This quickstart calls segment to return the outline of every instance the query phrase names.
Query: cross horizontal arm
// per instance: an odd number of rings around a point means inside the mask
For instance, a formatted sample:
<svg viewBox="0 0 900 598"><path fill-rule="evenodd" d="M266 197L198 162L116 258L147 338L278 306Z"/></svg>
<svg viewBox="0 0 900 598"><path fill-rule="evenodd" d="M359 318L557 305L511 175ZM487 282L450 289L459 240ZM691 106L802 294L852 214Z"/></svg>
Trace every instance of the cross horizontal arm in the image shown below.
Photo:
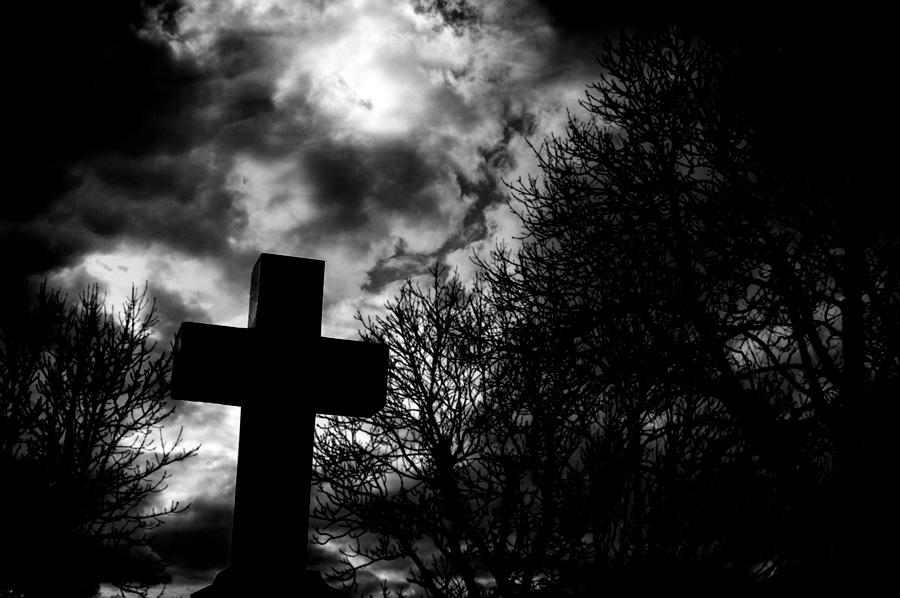
<svg viewBox="0 0 900 598"><path fill-rule="evenodd" d="M260 401L270 401L273 411L284 408L297 408L299 400L306 411L352 416L369 416L383 406L386 394L388 355L387 346L357 341L323 338L306 341L257 329L239 328L187 322L182 324L176 336L172 377L172 390L174 399L243 406Z"/></svg>

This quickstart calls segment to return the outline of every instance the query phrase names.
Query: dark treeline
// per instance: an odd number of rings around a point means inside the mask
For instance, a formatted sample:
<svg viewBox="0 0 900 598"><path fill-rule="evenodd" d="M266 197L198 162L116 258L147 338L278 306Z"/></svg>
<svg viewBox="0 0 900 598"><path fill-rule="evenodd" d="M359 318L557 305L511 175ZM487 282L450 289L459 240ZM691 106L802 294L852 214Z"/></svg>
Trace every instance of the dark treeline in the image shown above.
<svg viewBox="0 0 900 598"><path fill-rule="evenodd" d="M165 565L151 544L150 532L186 506L160 503L157 496L165 488L169 466L193 455L197 449L183 450L180 436L166 443L160 430L174 408L170 398L171 355L157 350L152 331L156 323L155 306L144 293L134 292L117 314L109 310L97 286L90 287L74 299L43 285L37 293L20 293L18 306L0 316L0 528L2 532L0 595L6 598L92 597L104 582L116 588L121 596L149 596L151 587L169 580Z"/></svg>
<svg viewBox="0 0 900 598"><path fill-rule="evenodd" d="M387 315L363 322L366 338L388 344L392 354L388 407L370 419L332 418L317 440L318 542L338 542L347 559L332 575L369 593L391 594L409 585L429 596L597 595L598 589L833 588L837 584L866 585L887 569L888 555L878 542L893 519L887 493L889 439L898 387L900 303L896 236L881 218L872 171L880 161L865 96L874 62L856 64L861 36L834 38L820 46L803 37L792 46L782 39L728 38L694 28L662 28L622 34L606 47L599 80L589 86L582 104L590 117L570 120L566 131L537 148L541 176L511 183L511 205L521 217L525 235L515 250L500 247L480 263L479 279L467 286L437 267L423 286L410 281L387 307ZM855 65L862 84L847 88Z"/></svg>

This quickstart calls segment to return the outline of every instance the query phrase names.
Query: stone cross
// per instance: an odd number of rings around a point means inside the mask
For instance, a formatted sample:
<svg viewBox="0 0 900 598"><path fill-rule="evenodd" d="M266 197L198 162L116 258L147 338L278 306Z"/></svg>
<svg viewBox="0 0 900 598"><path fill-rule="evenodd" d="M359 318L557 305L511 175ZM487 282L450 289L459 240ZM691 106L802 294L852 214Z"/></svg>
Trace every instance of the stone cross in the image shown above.
<svg viewBox="0 0 900 598"><path fill-rule="evenodd" d="M261 253L252 272L248 329L184 322L175 337L172 389L174 399L241 406L241 415L230 567L218 575L213 584L191 596L206 598L223 596L264 595L261 591L300 596L315 595L329 591L317 574L304 575L306 558L311 464L316 412L352 416L370 415L383 406L386 394L387 348L382 345L320 337L324 261ZM311 578L318 589L307 587Z"/></svg>

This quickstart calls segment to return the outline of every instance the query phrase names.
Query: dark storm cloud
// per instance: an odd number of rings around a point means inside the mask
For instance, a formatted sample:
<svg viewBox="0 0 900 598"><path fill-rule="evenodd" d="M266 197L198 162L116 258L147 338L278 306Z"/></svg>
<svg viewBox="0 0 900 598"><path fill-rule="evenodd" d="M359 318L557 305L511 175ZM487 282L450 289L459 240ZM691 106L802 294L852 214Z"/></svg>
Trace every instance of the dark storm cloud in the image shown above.
<svg viewBox="0 0 900 598"><path fill-rule="evenodd" d="M153 35L140 33L149 22L148 7L158 9L160 36L178 5L172 2L140 2L136 0L54 4L52 8L42 3L16 8L13 14L19 18L10 34L18 52L8 75L9 92L14 104L11 141L14 151L12 177L6 199L0 205L0 253L8 257L14 251L15 263L7 266L21 272L38 272L67 262L88 246L91 236L71 230L48 236L39 225L54 202L83 181L82 173L72 167L101 154L111 152L139 156L152 147L169 151L183 151L191 141L182 124L189 116L186 108L196 90L199 73L192 63L175 60L168 46Z"/></svg>
<svg viewBox="0 0 900 598"><path fill-rule="evenodd" d="M175 15L181 8L178 2L110 1L66 4L29 22L41 23L43 36L39 50L32 39L16 40L29 51L15 66L13 94L17 101L13 140L16 151L14 177L6 199L0 205L0 253L4 273L32 274L75 264L87 252L104 249L122 238L168 243L189 253L226 253L225 238L243 222L224 178L230 164L217 144L230 151L241 144L261 147L260 127L246 124L272 115L271 73L265 72L267 36L226 30L216 35L213 60L201 66L188 56L177 56L166 37L176 33Z"/></svg>
<svg viewBox="0 0 900 598"><path fill-rule="evenodd" d="M159 344L164 350L168 351L178 329L182 322L188 321L197 322L209 322L210 318L207 312L198 305L185 300L182 296L163 287L151 284L148 289L148 293L154 299L159 321L155 328L161 339Z"/></svg>
<svg viewBox="0 0 900 598"><path fill-rule="evenodd" d="M463 29L475 26L479 22L481 15L480 10L465 0L412 0L412 4L416 12L439 15L445 25L451 27L457 34Z"/></svg>
<svg viewBox="0 0 900 598"><path fill-rule="evenodd" d="M428 186L435 181L448 181L448 176L441 165L435 163L432 157L408 140L391 140L379 143L341 142L329 140L315 146L301 156L302 168L313 189L313 199L324 214L312 226L324 233L337 230L350 231L366 226L375 212L403 213L407 217L425 220L435 215L440 203L429 191Z"/></svg>
<svg viewBox="0 0 900 598"><path fill-rule="evenodd" d="M459 224L433 249L425 252L411 250L407 238L397 238L392 255L378 258L369 269L361 290L377 294L389 284L421 273L448 254L486 237L488 233L484 213L487 207L506 201L505 191L496 174L514 163L506 147L512 135L528 126L528 114L511 117L506 137L491 148L481 151L482 163L475 180L452 168L448 157L422 147L412 138L379 142L326 141L301 154L302 168L313 190L313 197L319 212L314 221L301 225L295 233L306 242L317 242L335 234L341 234L345 243L363 245L383 239L379 231L391 218L401 218L427 231L430 226L440 231L447 228L447 205L469 202Z"/></svg>
<svg viewBox="0 0 900 598"><path fill-rule="evenodd" d="M245 29L230 28L219 31L213 44L214 70L225 78L231 79L244 76L248 73L264 68L268 61L269 56L266 50L270 34L263 32L256 32Z"/></svg>
<svg viewBox="0 0 900 598"><path fill-rule="evenodd" d="M202 157L191 159L190 154L173 154L157 153L138 159L118 154L111 154L99 157L91 166L91 171L96 177L109 186L110 192L124 196L133 201L152 200L164 195L183 203L190 202L198 193L204 184L208 174L208 166Z"/></svg>
<svg viewBox="0 0 900 598"><path fill-rule="evenodd" d="M324 546L310 542L308 547L307 562L309 568L321 571L325 571L329 568L337 563L334 552L327 550Z"/></svg>
<svg viewBox="0 0 900 598"><path fill-rule="evenodd" d="M431 107L432 119L452 124L455 131L463 133L480 124L485 115L479 111L479 107L468 101L460 95L459 91L448 85L443 85L430 90L427 100ZM464 77L466 73L463 68L456 76ZM448 143L453 142L449 138Z"/></svg>
<svg viewBox="0 0 900 598"><path fill-rule="evenodd" d="M497 174L515 167L515 158L509 151L509 143L515 136L529 136L535 132L535 116L523 106L513 106L507 101L501 115L504 124L502 137L489 147L478 150L481 160L474 179L453 168L449 156L422 146L415 136L381 141L330 140L327 135L321 135L322 142L306 147L300 154L301 169L312 188L312 198L320 211L316 219L299 227L296 234L306 241L316 241L336 233L349 234L347 242L368 243L386 216L400 216L424 225L445 226L445 217L441 213L441 205L467 197L471 202L459 226L433 251L422 253L410 251L405 239L398 239L392 255L378 259L369 270L363 290L376 293L392 282L424 272L430 264L441 259L447 254L486 237L485 208L506 202L506 190ZM449 88L442 88L432 96L436 119L451 114L453 122L463 130L475 125L482 116ZM354 230L369 233L354 238Z"/></svg>
<svg viewBox="0 0 900 598"><path fill-rule="evenodd" d="M367 273L367 279L361 290L377 294L389 284L396 281L406 279L426 271L437 256L433 254L411 254L407 252L406 244L401 238L397 243L393 255L377 260Z"/></svg>
<svg viewBox="0 0 900 598"><path fill-rule="evenodd" d="M587 3L582 0L538 0L536 4L546 11L548 22L569 37L575 36L585 38L614 35L623 27L665 26L674 23L703 18L712 23L721 23L726 17L730 20L747 20L747 14L738 15L740 11L730 6L725 10L717 11L708 6L691 6L691 3L674 3L639 1L621 2ZM770 18L761 10L756 18Z"/></svg>
<svg viewBox="0 0 900 598"><path fill-rule="evenodd" d="M216 76L209 86L210 101L208 117L212 120L211 134L216 137L218 148L227 153L237 149L261 155L278 155L287 150L296 139L296 127L284 121L277 112L272 98L274 91L273 87L277 74L272 71L273 64L270 53L271 36L267 33L244 29L226 29L217 33L211 52L211 63L206 67ZM282 144L277 141L288 138L292 139Z"/></svg>
<svg viewBox="0 0 900 598"><path fill-rule="evenodd" d="M39 216L24 222L0 222L4 254L12 263L12 271L23 273L48 271L54 268L73 265L87 252L114 249L119 242L126 242L137 247L161 244L193 254L217 254L227 251L228 234L242 227L245 215L234 203L234 197L226 187L223 175L215 172L204 155L192 156L152 156L142 159L107 157L97 161L80 186L47 206Z"/></svg>
<svg viewBox="0 0 900 598"><path fill-rule="evenodd" d="M170 566L170 571L180 576L196 575L211 570L217 571L225 567L228 563L233 513L233 498L229 496L218 500L203 499L194 501L186 512L180 515L171 517L166 523L153 533L152 543L155 550Z"/></svg>
<svg viewBox="0 0 900 598"><path fill-rule="evenodd" d="M435 251L423 253L410 252L404 239L398 239L392 254L377 260L367 273L367 279L361 290L378 294L391 283L421 274L436 262L441 262L451 252L469 247L474 243L486 239L489 233L484 211L490 206L503 203L506 199L506 189L492 173L487 173L484 177L473 181L458 173L456 179L461 194L475 198L467 210L458 229L452 232ZM489 170L494 160L512 160L504 151L484 151L485 161L484 169Z"/></svg>
<svg viewBox="0 0 900 598"><path fill-rule="evenodd" d="M111 242L126 238L133 241L163 243L191 254L217 253L226 249L228 235L242 227L244 214L234 203L233 194L228 190L223 176L208 165L203 157L180 156L166 164L160 164L157 157L143 161L128 161L128 169L118 170L113 181L88 177L84 186L60 202L54 211L66 219L68 226L85 228L100 241ZM140 177L142 172L147 174L147 184L143 185L136 179L136 187L127 187L127 177Z"/></svg>
<svg viewBox="0 0 900 598"><path fill-rule="evenodd" d="M17 140L31 159L32 174L43 174L55 179L61 176L57 171L79 159L112 149L127 153L143 153L148 145L159 144L169 148L183 148L190 140L179 133L178 121L187 99L193 92L199 73L192 63L175 60L169 47L144 27L158 21L148 13L145 2L108 0L83 3L58 3L52 8L35 5L25 11L22 28L17 28L17 41L24 51L13 65L14 97L20 111L15 132L22 136ZM176 3L166 2L162 18L178 8ZM32 209L51 197L43 196L28 207ZM39 27L39 37L35 36L30 27Z"/></svg>
<svg viewBox="0 0 900 598"><path fill-rule="evenodd" d="M71 264L92 241L90 233L81 229L72 229L60 225L59 221L20 222L0 220L0 274L6 279L12 279L28 274L40 273L55 267Z"/></svg>

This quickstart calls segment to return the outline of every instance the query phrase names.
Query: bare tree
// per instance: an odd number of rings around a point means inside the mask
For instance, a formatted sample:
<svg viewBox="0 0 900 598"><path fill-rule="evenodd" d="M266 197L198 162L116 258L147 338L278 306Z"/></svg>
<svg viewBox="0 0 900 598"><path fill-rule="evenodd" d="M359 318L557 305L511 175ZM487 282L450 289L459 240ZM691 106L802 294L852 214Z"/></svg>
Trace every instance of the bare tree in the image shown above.
<svg viewBox="0 0 900 598"><path fill-rule="evenodd" d="M320 543L338 542L345 557L344 568L335 572L338 579L350 581L363 569L375 569L379 563L402 562L409 566L406 581L432 596L479 596L478 543L482 541L472 509L484 500L471 492L467 478L484 451L484 437L473 432L484 396L484 372L474 358L482 349L468 341L471 328L482 326L476 300L456 279L448 279L445 270L434 268L427 290L409 281L387 306L387 316L365 321L363 338L386 344L390 350L389 394L386 406L371 418L355 419L329 416L316 441L315 469L319 492L313 516L321 520L315 540Z"/></svg>
<svg viewBox="0 0 900 598"><path fill-rule="evenodd" d="M5 555L0 584L10 595L39 596L92 596L101 582L113 584L123 594L146 596L149 586L166 581L163 563L149 545L148 532L163 523L166 516L183 511L187 506L154 504L155 496L165 488L166 468L193 455L197 449L181 449L181 437L166 444L160 429L175 407L169 400L170 355L157 351L152 329L156 322L155 309L144 293L133 292L117 316L108 311L96 285L83 292L74 304L58 291L50 291L43 284L35 302L7 320L0 331L0 411L3 427L0 436L0 464L4 485L2 504Z"/></svg>
<svg viewBox="0 0 900 598"><path fill-rule="evenodd" d="M646 34L624 33L606 48L602 80L590 86L582 104L590 118L570 121L564 136L551 138L537 150L542 175L512 184L512 194L526 231L520 252L495 251L483 274L521 328L534 331L525 347L548 356L542 374L594 403L601 425L590 432L592 537L599 558L610 566L700 566L739 572L751 579L812 579L848 563L862 536L845 526L864 507L851 490L878 459L866 432L863 413L884 412L886 389L897 389L898 362L895 338L898 292L895 262L884 239L859 239L843 223L847 199L811 194L808 182L755 152L755 133L738 109L724 101L732 60L683 28L666 28Z"/></svg>
<svg viewBox="0 0 900 598"><path fill-rule="evenodd" d="M898 382L897 318L900 292L890 241L851 234L842 219L847 203L813 193L808 180L758 150L758 132L732 99L735 55L709 44L684 28L660 28L639 33L625 31L606 46L601 80L589 86L583 103L588 119L571 119L564 134L535 149L542 172L509 187L525 231L520 251L497 250L481 264L480 281L470 290L434 271L427 290L408 283L380 318L365 322L365 336L390 346L392 361L388 407L369 419L330 418L320 433L317 455L319 542L341 546L345 562L334 576L348 582L391 563L406 563L406 580L385 579L384 593L399 592L405 582L432 596L520 595L543 591L594 594L597 588L640 583L643 590L673 585L808 584L858 576L875 550L866 545L878 516L866 514L867 532L852 522L883 498L855 488L877 488L881 442L866 432L866 415L885 414Z"/></svg>
<svg viewBox="0 0 900 598"><path fill-rule="evenodd" d="M370 418L327 417L316 443L317 505L312 515L320 521L315 540L341 548L344 564L331 573L336 579L350 583L385 572L383 593L400 592L408 583L426 596L516 596L553 584L593 560L591 544L584 541L584 527L579 512L584 505L584 430L594 422L579 395L562 393L548 400L546 393L554 389L554 372L542 369L541 355L524 355L517 350L531 342L495 311L492 299L478 280L469 288L436 265L425 289L409 281L387 305L387 315L365 321L363 337L388 345L392 354L387 406ZM390 571L402 563L408 569L404 580L391 579Z"/></svg>

